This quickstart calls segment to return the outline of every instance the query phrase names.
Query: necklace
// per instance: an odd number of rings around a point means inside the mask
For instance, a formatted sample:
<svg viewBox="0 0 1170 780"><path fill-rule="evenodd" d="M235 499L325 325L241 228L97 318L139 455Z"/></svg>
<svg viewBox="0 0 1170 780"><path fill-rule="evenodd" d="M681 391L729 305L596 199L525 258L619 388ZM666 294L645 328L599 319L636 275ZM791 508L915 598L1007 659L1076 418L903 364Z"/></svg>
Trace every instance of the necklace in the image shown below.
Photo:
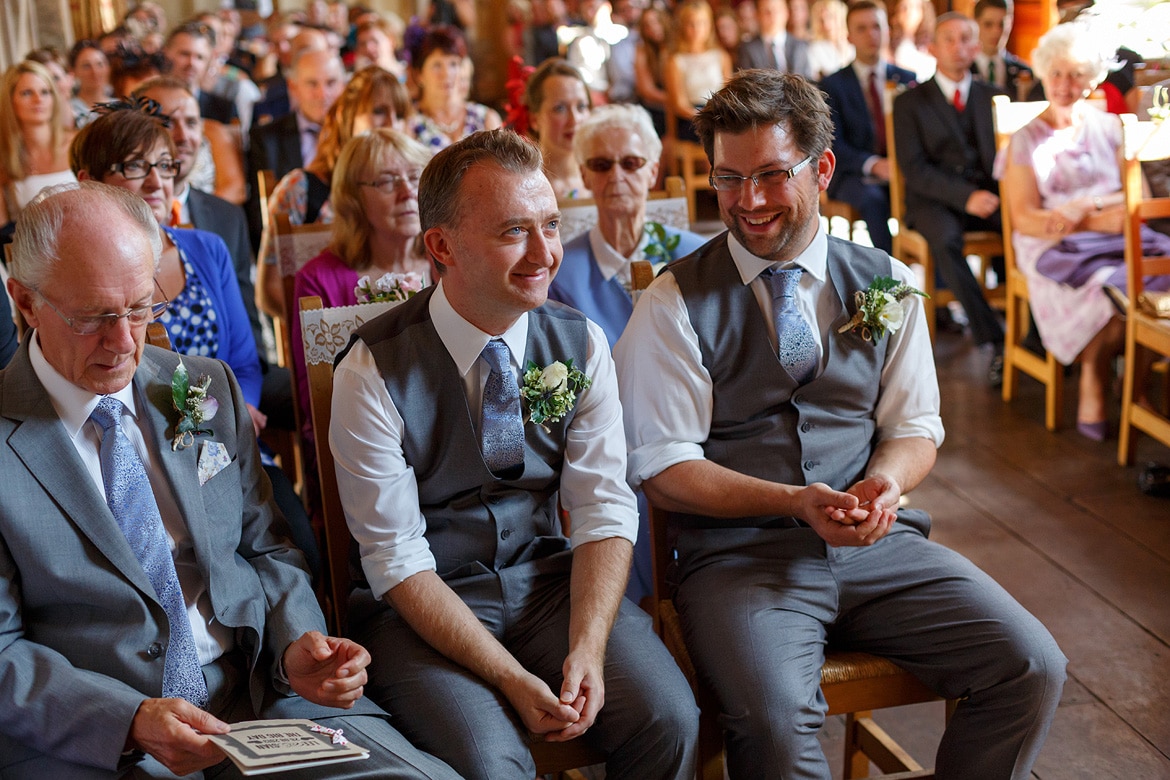
<svg viewBox="0 0 1170 780"><path fill-rule="evenodd" d="M442 122L437 115L431 116L431 120L445 135L452 136L463 127L466 114L465 110L454 120L448 123Z"/></svg>

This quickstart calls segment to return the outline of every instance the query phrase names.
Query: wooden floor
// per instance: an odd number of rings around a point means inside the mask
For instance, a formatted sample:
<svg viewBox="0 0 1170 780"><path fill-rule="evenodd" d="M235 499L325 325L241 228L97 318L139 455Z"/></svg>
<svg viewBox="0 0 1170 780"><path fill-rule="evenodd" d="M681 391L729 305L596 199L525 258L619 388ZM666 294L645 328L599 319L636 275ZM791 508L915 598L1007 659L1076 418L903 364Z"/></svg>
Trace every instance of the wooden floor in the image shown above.
<svg viewBox="0 0 1170 780"><path fill-rule="evenodd" d="M1022 397L1007 406L985 382L987 355L959 336L942 335L936 349L947 437L932 474L911 496L911 503L933 514L932 538L966 555L994 577L1049 628L1070 660L1069 678L1058 714L1032 776L1047 780L1155 780L1170 775L1170 500L1145 497L1136 488L1137 469L1116 466L1116 439L1096 444L1068 429L1052 434L1043 427L1043 398L1039 385L1022 378ZM925 766L931 766L943 718L941 704L910 707L879 713L877 720ZM822 739L835 771L839 773L840 718L827 725ZM1170 463L1170 450L1141 436L1137 459ZM1071 421L1076 379L1068 379L1069 417Z"/></svg>

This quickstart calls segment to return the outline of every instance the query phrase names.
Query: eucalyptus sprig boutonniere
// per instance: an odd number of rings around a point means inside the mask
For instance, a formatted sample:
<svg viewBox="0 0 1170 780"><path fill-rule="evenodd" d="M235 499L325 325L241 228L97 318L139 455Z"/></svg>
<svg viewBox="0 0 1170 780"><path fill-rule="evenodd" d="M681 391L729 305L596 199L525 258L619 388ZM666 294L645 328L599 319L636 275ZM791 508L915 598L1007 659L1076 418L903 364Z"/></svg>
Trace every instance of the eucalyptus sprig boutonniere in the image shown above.
<svg viewBox="0 0 1170 780"><path fill-rule="evenodd" d="M211 380L209 376L203 374L194 384L190 384L188 372L181 359L172 377L172 399L174 407L179 414L172 443L172 450L177 451L193 444L195 436L212 432L199 427L215 417L218 410L218 401L208 393Z"/></svg>
<svg viewBox="0 0 1170 780"><path fill-rule="evenodd" d="M857 308L849 322L839 328L838 332L843 333L850 330L859 331L863 339L876 343L888 332L892 334L903 325L905 314L905 306L904 299L911 295L929 297L926 293L888 277L878 276L867 289L854 292L854 301Z"/></svg>
<svg viewBox="0 0 1170 780"><path fill-rule="evenodd" d="M589 388L592 380L573 366L573 360L557 361L542 369L532 361L528 362L524 372L520 394L529 411L525 422L534 422L549 432L546 422L554 423L561 420L574 406L578 392Z"/></svg>
<svg viewBox="0 0 1170 780"><path fill-rule="evenodd" d="M648 237L647 243L643 249L643 256L656 265L670 261L672 252L677 248L680 242L680 235L668 235L662 224L652 221L646 221L644 225L644 231Z"/></svg>

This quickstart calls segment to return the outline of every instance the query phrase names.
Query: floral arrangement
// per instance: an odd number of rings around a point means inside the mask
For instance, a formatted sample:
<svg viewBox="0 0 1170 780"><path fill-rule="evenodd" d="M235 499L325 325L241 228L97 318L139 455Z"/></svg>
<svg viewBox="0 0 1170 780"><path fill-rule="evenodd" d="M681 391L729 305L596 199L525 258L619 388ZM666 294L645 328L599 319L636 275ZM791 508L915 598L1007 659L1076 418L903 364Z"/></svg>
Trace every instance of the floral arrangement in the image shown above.
<svg viewBox="0 0 1170 780"><path fill-rule="evenodd" d="M173 405L179 416L175 428L175 433L172 443L172 450L176 451L190 446L198 435L211 434L210 430L200 428L204 423L213 419L218 411L218 401L207 393L212 379L204 374L192 385L189 380L189 374L181 359L172 377L172 397Z"/></svg>
<svg viewBox="0 0 1170 780"><path fill-rule="evenodd" d="M424 285L423 277L415 272L401 273L391 272L385 274L372 283L369 275L362 276L353 290L358 303L371 303L387 301L405 301L423 289Z"/></svg>
<svg viewBox="0 0 1170 780"><path fill-rule="evenodd" d="M878 276L867 289L854 292L854 301L857 308L850 321L837 330L841 333L851 330L859 331L863 339L877 343L887 332L894 333L903 325L905 314L905 299L911 295L929 297L922 291L888 277Z"/></svg>
<svg viewBox="0 0 1170 780"><path fill-rule="evenodd" d="M662 224L652 221L645 221L644 231L648 237L647 243L643 249L644 256L656 266L660 263L670 262L673 252L678 246L681 238L678 234L668 235Z"/></svg>
<svg viewBox="0 0 1170 780"><path fill-rule="evenodd" d="M524 372L520 396L529 409L525 422L535 422L548 432L547 422L555 423L561 420L574 406L578 392L590 388L591 380L581 371L573 367L572 359L563 362L556 361L542 369L532 361L528 362Z"/></svg>

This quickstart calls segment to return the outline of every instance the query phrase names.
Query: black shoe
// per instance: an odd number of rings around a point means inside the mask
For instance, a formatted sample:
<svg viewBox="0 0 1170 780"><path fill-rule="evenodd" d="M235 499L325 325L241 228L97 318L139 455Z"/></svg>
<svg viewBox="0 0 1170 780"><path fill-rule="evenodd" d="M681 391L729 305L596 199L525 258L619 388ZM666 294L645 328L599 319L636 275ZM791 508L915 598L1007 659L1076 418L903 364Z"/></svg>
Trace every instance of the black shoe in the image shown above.
<svg viewBox="0 0 1170 780"><path fill-rule="evenodd" d="M990 387L995 388L1000 388L1003 382L1004 362L1001 346L992 357L988 370L988 382Z"/></svg>
<svg viewBox="0 0 1170 780"><path fill-rule="evenodd" d="M1138 486L1142 493L1155 497L1170 498L1170 467L1151 462L1146 465L1138 475Z"/></svg>

